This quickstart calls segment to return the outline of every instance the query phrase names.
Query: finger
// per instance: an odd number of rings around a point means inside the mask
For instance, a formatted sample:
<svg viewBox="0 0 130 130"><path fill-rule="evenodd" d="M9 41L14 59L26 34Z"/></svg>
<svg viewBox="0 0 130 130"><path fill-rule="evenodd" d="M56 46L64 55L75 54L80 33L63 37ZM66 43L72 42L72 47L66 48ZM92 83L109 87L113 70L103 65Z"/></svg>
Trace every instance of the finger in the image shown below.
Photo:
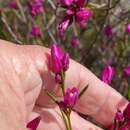
<svg viewBox="0 0 130 130"><path fill-rule="evenodd" d="M32 114L31 118L30 116L30 120L31 120L37 116L39 113L41 117L41 121L37 129L38 130L48 129L51 130L66 130L65 124L64 123L60 112L59 109L55 108L57 109L51 108L36 108L35 110L36 112ZM71 115L72 129L77 130L103 130L97 126L96 126L88 121L85 120L78 115L74 112L73 111Z"/></svg>
<svg viewBox="0 0 130 130"><path fill-rule="evenodd" d="M24 52L27 50L22 48L24 47L18 45L12 44L11 43L6 41L0 40L0 52L1 66L3 66L2 72L4 72L0 74L4 74L5 72L5 78L6 82L10 82L12 88L19 90L16 94L20 97L23 97L19 99L23 99L23 103L25 103L26 107L26 119L33 108L40 91L42 85L42 81L39 73L38 70L29 55L26 55L29 53ZM21 94L22 92L22 96ZM22 105L22 102L21 103Z"/></svg>
<svg viewBox="0 0 130 130"><path fill-rule="evenodd" d="M79 87L79 91L88 84L89 84L89 88L80 100L77 106L77 109L85 114L88 114L94 117L97 121L103 123L104 125L108 125L113 122L112 121L114 117L115 111L116 113L117 108L123 110L127 103L127 101L118 93L110 87L102 82L94 75L87 69L81 65L71 60L70 66L68 72L67 70L66 79L66 86L68 87L75 86ZM37 46L21 46L22 50L23 54L24 58L29 60L30 59L37 68L43 80L44 84L42 88L47 88L51 91L55 91L58 95L60 90L59 88L55 83L54 77L50 72L47 65L48 63L49 50L48 49ZM49 101L43 89L39 97L38 104L41 105L45 106L50 105L48 101ZM9 54L14 52L14 50L16 51L15 56L19 51L18 47L14 49ZM8 49L8 53L10 50L12 49Z"/></svg>
<svg viewBox="0 0 130 130"><path fill-rule="evenodd" d="M67 87L71 87L75 86L79 88L79 92L81 90L88 84L89 86L87 90L83 96L80 100L77 105L77 110L85 114L88 114L93 117L99 122L106 126L111 124L113 120L116 111L119 109L123 110L124 108L127 104L127 100L122 97L119 93L112 88L101 81L85 67L72 60L71 60L69 69L68 70L66 74L66 82L65 86ZM53 91L58 95L60 94L60 90L58 85L55 82L54 76L52 74L49 70L48 67L48 61L50 53L48 49L37 46L28 46L25 47L27 51L36 65L38 69L41 74L43 80L44 86L43 88L47 88L51 91ZM46 107L51 105L53 104L49 102L49 99L45 93L44 89L43 89L39 97L38 104ZM30 48L33 51L29 52Z"/></svg>
<svg viewBox="0 0 130 130"><path fill-rule="evenodd" d="M113 121L113 119L117 110L118 109L123 110L127 104L128 103L127 100L111 87L100 80L91 72L88 69L73 61L72 61L69 69L67 72L67 77L66 82L67 86L72 85L70 86L74 86L76 81L78 81L77 86L78 84L79 90L83 89L86 85L90 85L89 86L87 90L84 94L79 101L77 105L77 110L85 114L88 114L93 117L99 122L106 126L111 124ZM74 78L71 78L72 77Z"/></svg>

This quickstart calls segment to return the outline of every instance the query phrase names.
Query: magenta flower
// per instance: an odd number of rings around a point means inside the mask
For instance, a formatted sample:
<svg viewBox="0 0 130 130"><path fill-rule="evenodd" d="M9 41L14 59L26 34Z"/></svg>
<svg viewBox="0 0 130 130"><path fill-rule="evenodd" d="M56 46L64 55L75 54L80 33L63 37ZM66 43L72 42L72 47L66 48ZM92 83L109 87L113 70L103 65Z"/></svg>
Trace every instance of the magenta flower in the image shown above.
<svg viewBox="0 0 130 130"><path fill-rule="evenodd" d="M126 76L126 77L130 76L130 66L129 66L125 68L124 71L124 76Z"/></svg>
<svg viewBox="0 0 130 130"><path fill-rule="evenodd" d="M125 109L123 113L124 114L124 118L127 120L130 120L130 102Z"/></svg>
<svg viewBox="0 0 130 130"><path fill-rule="evenodd" d="M111 25L106 25L108 26L105 26L104 30L104 34L108 37L111 37L113 33L113 30Z"/></svg>
<svg viewBox="0 0 130 130"><path fill-rule="evenodd" d="M75 47L79 45L80 43L79 39L76 37L72 37L71 42L72 47Z"/></svg>
<svg viewBox="0 0 130 130"><path fill-rule="evenodd" d="M71 88L73 89L67 88L64 98L64 104L65 104L69 107L73 107L76 103L78 99L78 93L79 95L78 90L76 87Z"/></svg>
<svg viewBox="0 0 130 130"><path fill-rule="evenodd" d="M130 23L126 25L126 32L129 33L130 33Z"/></svg>
<svg viewBox="0 0 130 130"><path fill-rule="evenodd" d="M108 84L111 84L115 71L113 67L109 66L105 67L103 71L101 76L101 80Z"/></svg>
<svg viewBox="0 0 130 130"><path fill-rule="evenodd" d="M66 16L65 18L64 16L64 18L61 23L60 23L58 27L58 31L60 36L63 37L64 35L65 30L67 29L72 22L72 21L71 17Z"/></svg>
<svg viewBox="0 0 130 130"><path fill-rule="evenodd" d="M29 8L32 16L35 16L41 13L43 13L44 10L43 5L43 0L29 0L28 3Z"/></svg>
<svg viewBox="0 0 130 130"><path fill-rule="evenodd" d="M31 34L33 37L41 37L42 35L42 33L40 27L36 25L35 25L32 27Z"/></svg>
<svg viewBox="0 0 130 130"><path fill-rule="evenodd" d="M29 130L36 130L40 122L41 118L40 116L31 121L27 124L27 128L29 128Z"/></svg>
<svg viewBox="0 0 130 130"><path fill-rule="evenodd" d="M91 12L93 11L87 8L84 8L85 2L85 0L72 0L68 2L70 3L68 5L70 6L66 6L64 3L64 6L63 5L63 3L60 2L61 6L62 6L66 9L66 14L65 16L59 25L59 27L58 27L60 34L62 31L62 35L64 33L66 29L70 26L73 21L74 18L75 20L80 26L80 27L84 27L88 21L89 21L92 16L93 13ZM64 0L62 1L66 1L66 2L68 1ZM61 29L62 28L64 29Z"/></svg>
<svg viewBox="0 0 130 130"><path fill-rule="evenodd" d="M62 70L63 71L66 71L68 69L69 65L69 55L67 53L63 52L63 50L58 46L60 45L54 44L53 44L51 48L51 67L52 71L56 74L60 74Z"/></svg>
<svg viewBox="0 0 130 130"><path fill-rule="evenodd" d="M9 3L9 7L13 9L18 9L18 7L17 2L13 1Z"/></svg>
<svg viewBox="0 0 130 130"><path fill-rule="evenodd" d="M70 6L73 2L75 0L59 0L59 2L63 7Z"/></svg>
<svg viewBox="0 0 130 130"><path fill-rule="evenodd" d="M80 8L76 13L76 14L75 18L77 22L78 22L81 27L85 27L83 26L88 22L86 21L90 21L89 20L92 16L92 11L90 9L84 8Z"/></svg>

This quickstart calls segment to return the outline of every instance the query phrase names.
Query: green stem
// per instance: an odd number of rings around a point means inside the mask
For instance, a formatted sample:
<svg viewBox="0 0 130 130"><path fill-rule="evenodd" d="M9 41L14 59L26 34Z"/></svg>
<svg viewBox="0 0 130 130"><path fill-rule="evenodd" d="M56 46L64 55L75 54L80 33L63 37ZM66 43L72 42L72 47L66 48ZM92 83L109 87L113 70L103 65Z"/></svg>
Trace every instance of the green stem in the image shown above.
<svg viewBox="0 0 130 130"><path fill-rule="evenodd" d="M61 85L63 96L65 96L65 88L64 84L65 80L65 75L64 71L61 71L62 84Z"/></svg>
<svg viewBox="0 0 130 130"><path fill-rule="evenodd" d="M62 116L66 127L66 130L69 130L69 127L65 116L67 115L64 115L64 113L60 108Z"/></svg>
<svg viewBox="0 0 130 130"><path fill-rule="evenodd" d="M72 130L71 119L70 118L70 114L67 114L67 116L69 128L68 130Z"/></svg>

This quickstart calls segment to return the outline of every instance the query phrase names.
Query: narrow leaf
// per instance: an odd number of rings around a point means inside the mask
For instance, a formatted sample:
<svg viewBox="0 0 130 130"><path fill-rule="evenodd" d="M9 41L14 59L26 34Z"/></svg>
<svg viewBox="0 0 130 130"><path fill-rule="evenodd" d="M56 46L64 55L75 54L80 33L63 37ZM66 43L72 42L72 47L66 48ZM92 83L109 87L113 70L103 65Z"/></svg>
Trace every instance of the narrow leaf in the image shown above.
<svg viewBox="0 0 130 130"><path fill-rule="evenodd" d="M57 101L56 97L53 93L48 91L49 90L45 90L45 91L50 98L56 103L57 103Z"/></svg>
<svg viewBox="0 0 130 130"><path fill-rule="evenodd" d="M89 85L88 85L82 89L79 94L79 98L84 94L87 89Z"/></svg>

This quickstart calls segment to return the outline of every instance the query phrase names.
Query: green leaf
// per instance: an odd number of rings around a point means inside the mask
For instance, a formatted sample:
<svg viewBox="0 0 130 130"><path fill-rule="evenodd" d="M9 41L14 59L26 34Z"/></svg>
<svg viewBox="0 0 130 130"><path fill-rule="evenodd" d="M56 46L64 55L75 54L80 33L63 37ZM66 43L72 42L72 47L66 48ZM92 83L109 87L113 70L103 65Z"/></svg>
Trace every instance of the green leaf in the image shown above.
<svg viewBox="0 0 130 130"><path fill-rule="evenodd" d="M79 98L84 94L87 89L89 85L88 85L82 89L79 94Z"/></svg>

